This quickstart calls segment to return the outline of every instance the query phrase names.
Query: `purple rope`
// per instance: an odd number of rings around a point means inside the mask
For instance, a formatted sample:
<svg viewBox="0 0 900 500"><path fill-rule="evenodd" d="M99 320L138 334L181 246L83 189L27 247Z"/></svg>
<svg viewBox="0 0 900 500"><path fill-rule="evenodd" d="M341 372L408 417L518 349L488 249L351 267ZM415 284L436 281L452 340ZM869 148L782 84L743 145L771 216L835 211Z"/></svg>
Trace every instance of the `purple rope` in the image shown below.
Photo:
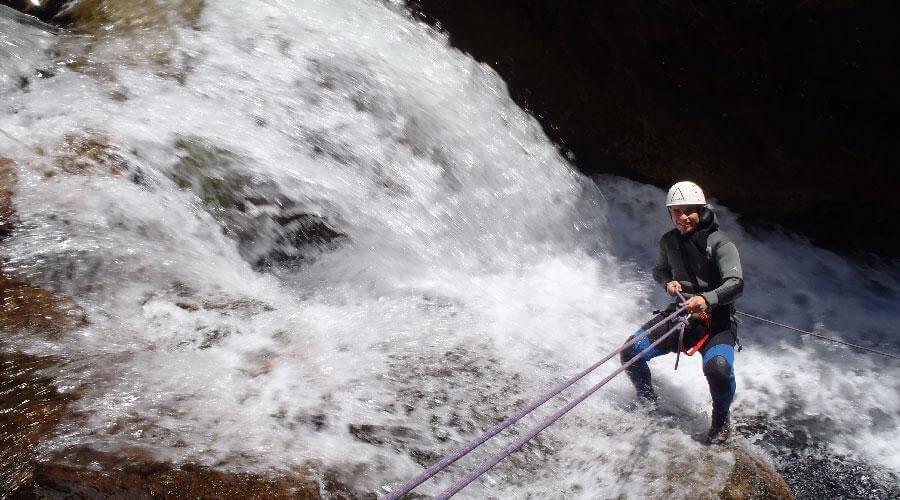
<svg viewBox="0 0 900 500"><path fill-rule="evenodd" d="M638 340L646 336L682 312L685 308L681 307L660 322L643 332L634 336L623 345L583 371L575 375L553 390L480 436L455 452L447 456L395 490L385 497L386 500L396 500L420 485L439 472L476 448L492 437L516 422L591 372L614 356L633 344Z"/></svg>
<svg viewBox="0 0 900 500"><path fill-rule="evenodd" d="M435 499L445 500L454 495L505 458L520 448L527 442L555 422L574 407L582 402L620 373L632 365L646 353L655 347L677 330L685 328L685 322L680 320L679 324L669 330L649 346L573 401L556 412L527 434L521 437L505 448L491 459L484 463L480 467L458 482L440 494L435 497Z"/></svg>

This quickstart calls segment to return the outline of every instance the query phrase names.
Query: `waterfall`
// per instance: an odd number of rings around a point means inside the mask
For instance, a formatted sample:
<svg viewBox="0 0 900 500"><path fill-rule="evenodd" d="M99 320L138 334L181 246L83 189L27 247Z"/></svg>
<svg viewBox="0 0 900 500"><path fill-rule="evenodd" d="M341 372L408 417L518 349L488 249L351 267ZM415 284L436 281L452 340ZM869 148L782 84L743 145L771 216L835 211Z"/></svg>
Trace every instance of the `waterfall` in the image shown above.
<svg viewBox="0 0 900 500"><path fill-rule="evenodd" d="M589 179L578 173L547 139L536 120L514 104L498 74L448 45L447 37L416 21L396 2L322 0L206 1L197 19L167 18L148 28L83 35L48 30L1 14L0 154L16 163L16 229L0 246L7 274L74 298L90 324L63 336L7 335L4 347L68 360L53 376L59 389L76 393L79 418L64 421L46 450L85 445L112 452L136 448L157 458L241 470L289 470L314 462L347 471L357 486L374 493L413 474L619 345L666 298L648 276L659 236L669 228L660 189L611 176ZM691 437L707 424L710 396L698 362L691 360L675 373L666 358L650 363L669 417L657 428L624 409L634 392L622 376L466 492L483 496L679 496L654 481L702 445ZM833 452L900 473L900 365L745 321L739 333L746 349L737 356L736 420L795 430ZM741 250L747 287L738 307L817 332L898 351L900 272L895 262L839 256L778 230L745 231L727 207L716 207L723 226ZM421 487L432 494L463 473L460 467ZM472 458L471 465L506 444L502 436Z"/></svg>

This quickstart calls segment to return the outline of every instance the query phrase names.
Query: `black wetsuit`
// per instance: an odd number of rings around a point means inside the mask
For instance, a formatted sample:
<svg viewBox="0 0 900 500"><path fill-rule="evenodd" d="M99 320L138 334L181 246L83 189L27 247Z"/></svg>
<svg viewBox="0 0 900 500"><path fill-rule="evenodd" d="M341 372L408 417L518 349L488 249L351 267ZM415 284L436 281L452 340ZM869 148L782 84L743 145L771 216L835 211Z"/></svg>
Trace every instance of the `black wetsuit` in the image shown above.
<svg viewBox="0 0 900 500"><path fill-rule="evenodd" d="M733 242L719 229L717 217L711 208L703 211L697 230L684 236L675 229L664 234L660 240L658 257L653 269L654 279L664 286L671 281L679 281L686 296L702 295L709 305L710 336L699 351L704 357L703 369L709 383L714 412L726 417L736 388L734 373L734 348L737 333L734 318L734 302L743 291L743 278L739 254ZM627 371L639 394L646 397L654 397L648 360L663 354L678 352L680 336L673 334L631 366ZM622 353L623 362L637 355L677 323L672 321L653 332ZM693 319L684 333L683 347L686 351L697 344L707 332L706 324ZM637 335L659 323L674 310L674 306L656 315L638 330Z"/></svg>

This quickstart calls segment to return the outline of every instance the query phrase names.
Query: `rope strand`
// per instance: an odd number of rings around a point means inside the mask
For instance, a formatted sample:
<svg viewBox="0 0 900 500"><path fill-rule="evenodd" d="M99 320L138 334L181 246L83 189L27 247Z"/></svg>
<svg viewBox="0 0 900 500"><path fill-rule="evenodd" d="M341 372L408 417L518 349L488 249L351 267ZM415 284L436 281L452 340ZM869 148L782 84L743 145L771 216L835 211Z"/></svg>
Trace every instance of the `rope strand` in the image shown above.
<svg viewBox="0 0 900 500"><path fill-rule="evenodd" d="M767 319L751 314L740 311L735 311L735 313L744 316L760 321L798 332L804 335L809 335L816 338L873 353L895 359L900 359L900 356L844 341L794 327ZM686 300L685 296L679 292L676 293L684 303Z"/></svg>
<svg viewBox="0 0 900 500"><path fill-rule="evenodd" d="M663 325L685 310L682 306L660 322L645 331L635 335L620 347L586 369L572 377L539 399L533 402L515 414L467 444L462 448L447 456L424 471L414 478L400 486L384 498L388 500L396 500L420 485L439 472L476 448L492 437L516 422L606 362L614 356Z"/></svg>
<svg viewBox="0 0 900 500"><path fill-rule="evenodd" d="M575 375L553 390L488 431L459 450L449 455L389 494L386 499L395 500L401 497L476 448L492 437L530 413L616 355L673 318L678 317L680 323L669 330L654 342L577 398L553 414L539 425L512 443L472 472L443 492L434 498L444 500L450 498L532 439L623 371L632 365L647 352L655 347L676 331L684 332L687 318L677 316L686 310L684 294L677 293L683 304L666 318L647 330L635 335L620 347L583 371ZM737 310L737 314L827 341L900 360L900 356L807 331Z"/></svg>
<svg viewBox="0 0 900 500"><path fill-rule="evenodd" d="M900 359L900 356L870 348L833 338L828 337L780 323L737 310L736 313L753 319L775 325L787 329L799 332L805 335L809 335L819 339L874 353L895 359Z"/></svg>
<svg viewBox="0 0 900 500"><path fill-rule="evenodd" d="M677 330L684 330L687 320L683 317L679 317L679 324L670 329L658 339L591 388L580 396L556 412L528 433L516 440L478 468L443 492L434 498L440 500L447 500L473 481L489 470L505 458L520 448L526 443L555 422L565 414L593 394L616 376L636 362L646 353L657 346Z"/></svg>

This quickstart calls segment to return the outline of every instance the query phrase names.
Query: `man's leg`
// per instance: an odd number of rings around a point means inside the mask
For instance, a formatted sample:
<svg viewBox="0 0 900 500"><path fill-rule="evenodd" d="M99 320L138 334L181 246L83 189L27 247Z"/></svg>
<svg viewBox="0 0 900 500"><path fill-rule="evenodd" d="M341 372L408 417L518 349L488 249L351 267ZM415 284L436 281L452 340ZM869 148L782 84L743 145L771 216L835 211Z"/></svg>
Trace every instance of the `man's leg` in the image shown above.
<svg viewBox="0 0 900 500"><path fill-rule="evenodd" d="M639 397L646 400L656 400L656 395L651 384L651 373L647 361L668 352L660 348L669 342L664 342L646 353L626 370L627 375L634 385ZM643 337L630 347L623 350L620 354L621 363L624 364L632 358L638 355L665 332L664 327L659 327L648 336ZM671 313L665 312L659 314L646 323L631 336L629 340L651 328L667 317Z"/></svg>
<svg viewBox="0 0 900 500"><path fill-rule="evenodd" d="M703 370L709 384L713 408L710 432L710 441L720 443L727 440L729 432L729 413L736 389L736 383L734 373L734 347L729 343L715 344L704 353Z"/></svg>

